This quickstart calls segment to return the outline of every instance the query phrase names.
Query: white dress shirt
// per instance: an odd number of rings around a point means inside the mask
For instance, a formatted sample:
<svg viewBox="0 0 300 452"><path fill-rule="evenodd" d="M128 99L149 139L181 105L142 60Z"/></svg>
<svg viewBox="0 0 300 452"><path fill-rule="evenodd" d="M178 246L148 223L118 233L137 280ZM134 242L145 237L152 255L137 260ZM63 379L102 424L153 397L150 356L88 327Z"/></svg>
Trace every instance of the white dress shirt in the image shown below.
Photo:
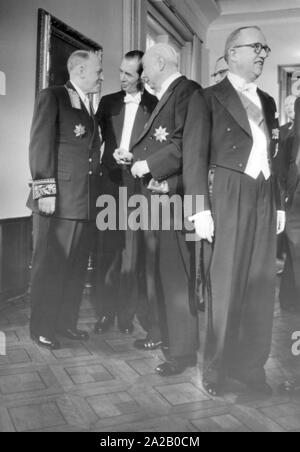
<svg viewBox="0 0 300 452"><path fill-rule="evenodd" d="M262 171L262 173L267 181L271 175L268 159L268 141L265 133L255 122L248 117L253 139L253 144L247 165L244 173L256 180ZM228 72L228 78L235 89L243 94L262 111L262 107L260 99L257 93L257 86L253 83L248 83L238 75Z"/></svg>
<svg viewBox="0 0 300 452"><path fill-rule="evenodd" d="M178 73L175 73L171 76L162 84L161 89L160 91L156 93L156 97L160 100L174 81L183 76L182 75L180 72L176 72Z"/></svg>
<svg viewBox="0 0 300 452"><path fill-rule="evenodd" d="M141 100L141 91L133 95L131 94L127 94L124 99L125 105L125 114L123 127L120 145L120 148L129 151L132 132L136 116Z"/></svg>

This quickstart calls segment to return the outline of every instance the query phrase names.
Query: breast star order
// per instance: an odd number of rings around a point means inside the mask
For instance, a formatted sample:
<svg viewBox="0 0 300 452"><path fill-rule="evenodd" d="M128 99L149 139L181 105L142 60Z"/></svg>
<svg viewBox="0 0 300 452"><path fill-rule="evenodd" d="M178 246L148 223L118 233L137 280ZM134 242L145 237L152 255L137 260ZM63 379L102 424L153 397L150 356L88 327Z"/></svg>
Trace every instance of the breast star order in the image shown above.
<svg viewBox="0 0 300 452"><path fill-rule="evenodd" d="M156 141L162 142L167 141L167 136L170 135L167 131L167 129L160 126L159 128L155 130L155 134L154 135L156 139Z"/></svg>

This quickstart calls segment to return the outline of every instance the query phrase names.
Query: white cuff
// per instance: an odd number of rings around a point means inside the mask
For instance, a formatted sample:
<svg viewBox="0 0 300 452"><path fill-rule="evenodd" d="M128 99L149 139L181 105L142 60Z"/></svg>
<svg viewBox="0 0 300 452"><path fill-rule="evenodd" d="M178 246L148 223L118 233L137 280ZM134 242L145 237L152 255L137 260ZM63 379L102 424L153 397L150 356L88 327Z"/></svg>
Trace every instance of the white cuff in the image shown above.
<svg viewBox="0 0 300 452"><path fill-rule="evenodd" d="M199 212L192 216L188 218L189 220L189 221L193 222L199 219L200 220L202 219L200 218L211 216L211 211L209 210L204 210L206 211Z"/></svg>

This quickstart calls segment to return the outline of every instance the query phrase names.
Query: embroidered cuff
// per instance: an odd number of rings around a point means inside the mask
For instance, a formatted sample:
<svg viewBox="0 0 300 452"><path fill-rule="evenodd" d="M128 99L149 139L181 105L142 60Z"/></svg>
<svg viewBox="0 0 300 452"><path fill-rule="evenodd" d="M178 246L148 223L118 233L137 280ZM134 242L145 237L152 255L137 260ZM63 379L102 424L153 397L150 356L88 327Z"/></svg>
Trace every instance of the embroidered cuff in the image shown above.
<svg viewBox="0 0 300 452"><path fill-rule="evenodd" d="M33 200L37 200L41 198L56 196L57 193L56 182L54 178L52 179L47 179L32 181L32 186Z"/></svg>

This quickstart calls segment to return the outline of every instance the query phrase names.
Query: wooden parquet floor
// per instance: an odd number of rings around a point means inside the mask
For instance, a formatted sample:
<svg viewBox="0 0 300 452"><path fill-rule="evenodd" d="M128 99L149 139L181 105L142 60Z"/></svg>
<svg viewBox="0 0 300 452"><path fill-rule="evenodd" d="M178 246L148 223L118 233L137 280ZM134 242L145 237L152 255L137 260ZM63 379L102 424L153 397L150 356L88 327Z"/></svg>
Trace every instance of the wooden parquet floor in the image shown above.
<svg viewBox="0 0 300 452"><path fill-rule="evenodd" d="M97 336L92 333L95 320L94 310L87 300L83 302L80 325L91 332L91 339L86 343L76 343L66 340L62 342L64 349L53 352L39 348L29 339L28 328L29 307L27 299L19 299L0 311L0 331L5 332L7 340L7 356L0 356L0 432L54 431L133 432L273 432L300 431L300 395L282 396L276 390L279 384L290 377L300 376L300 357L293 357L291 350L293 331L300 331L300 316L276 312L272 354L267 367L269 380L275 390L274 397L265 398L251 392L236 382L229 382L225 397L212 399L202 391L200 370L191 369L176 377L162 378L155 374L154 368L162 359L161 352L145 352L135 350L132 344L135 338L144 336L137 324L133 336L127 337L121 335L117 329L103 336ZM203 319L199 319L203 336Z"/></svg>

